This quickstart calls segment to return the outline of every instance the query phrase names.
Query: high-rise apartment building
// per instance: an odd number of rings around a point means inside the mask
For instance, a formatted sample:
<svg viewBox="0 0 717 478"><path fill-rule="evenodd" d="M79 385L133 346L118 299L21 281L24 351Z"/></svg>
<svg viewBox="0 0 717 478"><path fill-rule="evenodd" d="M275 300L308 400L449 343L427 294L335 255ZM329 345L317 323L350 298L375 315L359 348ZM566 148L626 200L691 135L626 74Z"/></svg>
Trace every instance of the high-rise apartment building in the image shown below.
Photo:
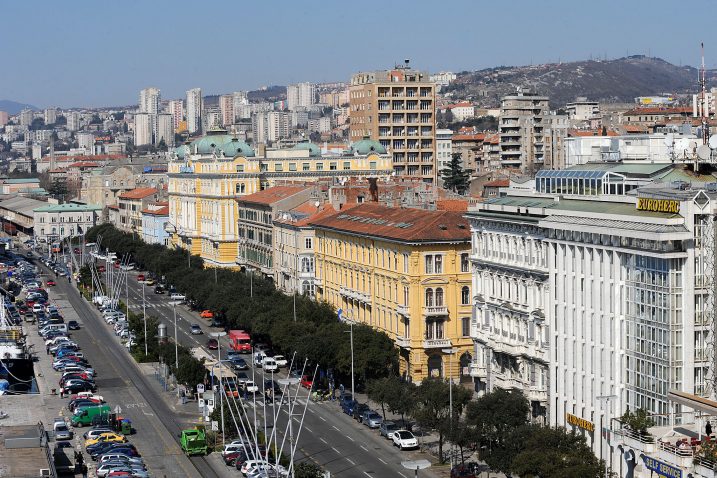
<svg viewBox="0 0 717 478"><path fill-rule="evenodd" d="M349 141L356 142L367 136L378 141L392 153L394 169L397 175L422 178L426 182L435 183L437 175L435 151L436 146L435 135L436 126L435 113L435 84L429 80L429 74L411 69L406 60L406 64L390 70L357 73L352 76L349 93L350 115Z"/></svg>
<svg viewBox="0 0 717 478"><path fill-rule="evenodd" d="M515 168L525 172L534 172L545 167L558 167L561 162L557 156L562 154L562 140L567 130L567 118L562 115L551 115L549 109L549 97L536 95L522 89L516 94L502 98L499 122L499 129L501 153L501 166L507 168Z"/></svg>
<svg viewBox="0 0 717 478"><path fill-rule="evenodd" d="M44 110L44 121L46 125L54 124L56 122L57 116L57 110L54 108L48 108Z"/></svg>
<svg viewBox="0 0 717 478"><path fill-rule="evenodd" d="M316 95L315 84L308 82L299 83L287 86L287 109L293 111L299 108L308 108L316 103Z"/></svg>
<svg viewBox="0 0 717 478"><path fill-rule="evenodd" d="M234 123L234 94L228 95L222 95L219 99L219 104L221 116L221 125L226 126L230 125Z"/></svg>
<svg viewBox="0 0 717 478"><path fill-rule="evenodd" d="M148 113L139 113L134 116L134 146L140 146L152 144L152 115Z"/></svg>
<svg viewBox="0 0 717 478"><path fill-rule="evenodd" d="M4 111L0 111L0 126L4 126L8 123L9 119L9 115L8 113Z"/></svg>
<svg viewBox="0 0 717 478"><path fill-rule="evenodd" d="M158 88L150 87L142 90L141 89L139 101L139 112L150 114L150 120L152 127L152 135L157 136L157 114L159 113L160 91Z"/></svg>
<svg viewBox="0 0 717 478"><path fill-rule="evenodd" d="M234 111L233 115L234 117L234 121L244 118L249 118L251 113L247 114L249 102L248 101L248 91L238 91L233 93L233 105Z"/></svg>
<svg viewBox="0 0 717 478"><path fill-rule="evenodd" d="M80 132L76 136L78 143L78 147L85 150L86 154L90 155L94 153L94 147L95 141L94 134L90 132Z"/></svg>
<svg viewBox="0 0 717 478"><path fill-rule="evenodd" d="M155 144L158 146L163 139L168 148L174 146L174 117L170 114L159 114L157 117L157 132L154 139Z"/></svg>
<svg viewBox="0 0 717 478"><path fill-rule="evenodd" d="M187 102L186 111L187 129L190 134L201 132L202 122L202 92L200 88L194 88L187 91Z"/></svg>
<svg viewBox="0 0 717 478"><path fill-rule="evenodd" d="M20 116L20 122L21 126L29 126L31 125L34 118L34 112L29 109L25 109L21 111Z"/></svg>
<svg viewBox="0 0 717 478"><path fill-rule="evenodd" d="M78 131L80 128L80 117L79 113L74 111L66 112L66 120L67 129L71 131Z"/></svg>
<svg viewBox="0 0 717 478"><path fill-rule="evenodd" d="M183 120L184 116L184 104L183 100L170 100L168 104L167 112L172 115L173 119L173 126L175 130L179 128L180 124Z"/></svg>
<svg viewBox="0 0 717 478"><path fill-rule="evenodd" d="M289 136L290 130L290 118L288 113L284 112L273 111L267 113L267 140L273 142L278 141L278 140Z"/></svg>

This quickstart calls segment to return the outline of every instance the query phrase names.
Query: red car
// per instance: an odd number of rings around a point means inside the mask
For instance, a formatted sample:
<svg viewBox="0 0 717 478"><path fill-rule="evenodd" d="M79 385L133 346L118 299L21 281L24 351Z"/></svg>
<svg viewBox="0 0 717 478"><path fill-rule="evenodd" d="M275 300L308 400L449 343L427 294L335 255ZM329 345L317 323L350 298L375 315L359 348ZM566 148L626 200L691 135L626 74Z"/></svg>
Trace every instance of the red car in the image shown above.
<svg viewBox="0 0 717 478"><path fill-rule="evenodd" d="M121 268L120 267L120 263L119 262L115 262L114 264L114 268L117 269Z"/></svg>
<svg viewBox="0 0 717 478"><path fill-rule="evenodd" d="M76 247L74 249L74 253L77 254L79 254L80 253L80 249Z"/></svg>
<svg viewBox="0 0 717 478"><path fill-rule="evenodd" d="M105 266L103 265L99 265L97 268L98 271L101 272L105 272Z"/></svg>
<svg viewBox="0 0 717 478"><path fill-rule="evenodd" d="M145 275L143 274L139 274L137 277L137 281L145 281Z"/></svg>
<svg viewBox="0 0 717 478"><path fill-rule="evenodd" d="M53 280L48 280L46 283L46 284L48 287L52 286L56 286L56 282Z"/></svg>
<svg viewBox="0 0 717 478"><path fill-rule="evenodd" d="M206 344L207 348L211 350L217 350L219 345L217 339L213 339L209 339Z"/></svg>
<svg viewBox="0 0 717 478"><path fill-rule="evenodd" d="M310 390L312 388L313 384L312 378L307 375L303 375L300 381L301 386Z"/></svg>

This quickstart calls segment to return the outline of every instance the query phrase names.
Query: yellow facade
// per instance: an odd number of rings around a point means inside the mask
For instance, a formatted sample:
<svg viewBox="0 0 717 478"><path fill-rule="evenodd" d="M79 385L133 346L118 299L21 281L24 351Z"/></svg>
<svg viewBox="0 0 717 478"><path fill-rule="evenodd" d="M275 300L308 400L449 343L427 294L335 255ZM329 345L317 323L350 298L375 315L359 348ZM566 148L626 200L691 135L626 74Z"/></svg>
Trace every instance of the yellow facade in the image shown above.
<svg viewBox="0 0 717 478"><path fill-rule="evenodd" d="M328 156L318 156L308 150L270 150L262 157L255 157L253 151L247 156L227 156L220 150L202 152L182 146L188 149L172 159L168 164L169 221L172 244L185 248L190 247L193 254L201 256L209 266L236 267L239 241L237 224L238 216L237 198L271 187L282 181L312 181L328 178L389 176L392 171L390 155L376 153L362 154L336 154Z"/></svg>
<svg viewBox="0 0 717 478"><path fill-rule="evenodd" d="M316 275L315 282L317 299L325 300L344 311L344 317L369 325L388 334L395 342L399 350L400 372L417 383L430 375L471 382L467 371L472 355L473 343L470 337L471 303L471 277L468 259L469 242L411 244L317 228L315 245ZM450 357L443 350L452 347L458 351ZM440 273L436 271L436 257L440 257Z"/></svg>

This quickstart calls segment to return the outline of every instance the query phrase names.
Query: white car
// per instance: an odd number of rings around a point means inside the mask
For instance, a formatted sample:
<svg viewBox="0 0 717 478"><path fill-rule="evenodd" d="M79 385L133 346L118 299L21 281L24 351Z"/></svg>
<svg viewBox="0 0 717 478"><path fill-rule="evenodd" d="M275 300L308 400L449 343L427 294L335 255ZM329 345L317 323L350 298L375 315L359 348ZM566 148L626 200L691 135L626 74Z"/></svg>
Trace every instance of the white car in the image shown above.
<svg viewBox="0 0 717 478"><path fill-rule="evenodd" d="M405 430L399 430L394 432L392 437L393 445L398 447L400 450L409 449L413 449L418 448L418 441L411 431Z"/></svg>
<svg viewBox="0 0 717 478"><path fill-rule="evenodd" d="M103 396L95 394L96 393L90 392L80 392L76 394L73 398L84 398L98 400L102 402L104 402L104 400Z"/></svg>
<svg viewBox="0 0 717 478"><path fill-rule="evenodd" d="M288 362L286 358L282 355L275 355L273 358L276 363L278 367L283 368L288 366Z"/></svg>
<svg viewBox="0 0 717 478"><path fill-rule="evenodd" d="M262 362L261 364L263 369L268 373L275 372L277 372L279 368L277 363L276 362L273 357L265 357Z"/></svg>
<svg viewBox="0 0 717 478"><path fill-rule="evenodd" d="M247 380L243 385L248 393L255 393L259 391L259 387L252 381L251 380Z"/></svg>
<svg viewBox="0 0 717 478"><path fill-rule="evenodd" d="M242 474L246 475L261 467L265 466L269 464L267 461L261 460L246 460L242 465L241 470Z"/></svg>

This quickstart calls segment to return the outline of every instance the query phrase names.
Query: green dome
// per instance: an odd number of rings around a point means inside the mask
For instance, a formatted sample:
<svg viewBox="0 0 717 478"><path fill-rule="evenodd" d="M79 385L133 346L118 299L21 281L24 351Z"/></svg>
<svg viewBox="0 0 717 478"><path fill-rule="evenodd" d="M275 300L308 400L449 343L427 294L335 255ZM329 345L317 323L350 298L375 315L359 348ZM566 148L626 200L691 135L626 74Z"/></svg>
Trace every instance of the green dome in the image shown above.
<svg viewBox="0 0 717 478"><path fill-rule="evenodd" d="M177 155L179 159L185 159L185 158L190 151L190 149L188 145L184 144L174 149L174 151Z"/></svg>
<svg viewBox="0 0 717 478"><path fill-rule="evenodd" d="M190 143L190 149L192 153L205 154L211 154L215 149L220 147L223 144L232 140L232 136L225 134L217 134L215 135L210 135L204 136L195 140Z"/></svg>
<svg viewBox="0 0 717 478"><path fill-rule="evenodd" d="M309 150L309 157L317 157L321 156L321 148L317 145L313 143L309 142L302 142L297 144L291 149L296 150Z"/></svg>
<svg viewBox="0 0 717 478"><path fill-rule="evenodd" d="M353 153L357 153L361 155L367 155L371 153L383 154L387 153L386 149L380 142L366 138L362 139L363 140L358 141L351 146L350 151Z"/></svg>
<svg viewBox="0 0 717 478"><path fill-rule="evenodd" d="M219 149L223 152L226 157L235 157L237 156L252 157L256 156L254 150L246 143L235 138L231 138L228 142L226 142L219 146Z"/></svg>

